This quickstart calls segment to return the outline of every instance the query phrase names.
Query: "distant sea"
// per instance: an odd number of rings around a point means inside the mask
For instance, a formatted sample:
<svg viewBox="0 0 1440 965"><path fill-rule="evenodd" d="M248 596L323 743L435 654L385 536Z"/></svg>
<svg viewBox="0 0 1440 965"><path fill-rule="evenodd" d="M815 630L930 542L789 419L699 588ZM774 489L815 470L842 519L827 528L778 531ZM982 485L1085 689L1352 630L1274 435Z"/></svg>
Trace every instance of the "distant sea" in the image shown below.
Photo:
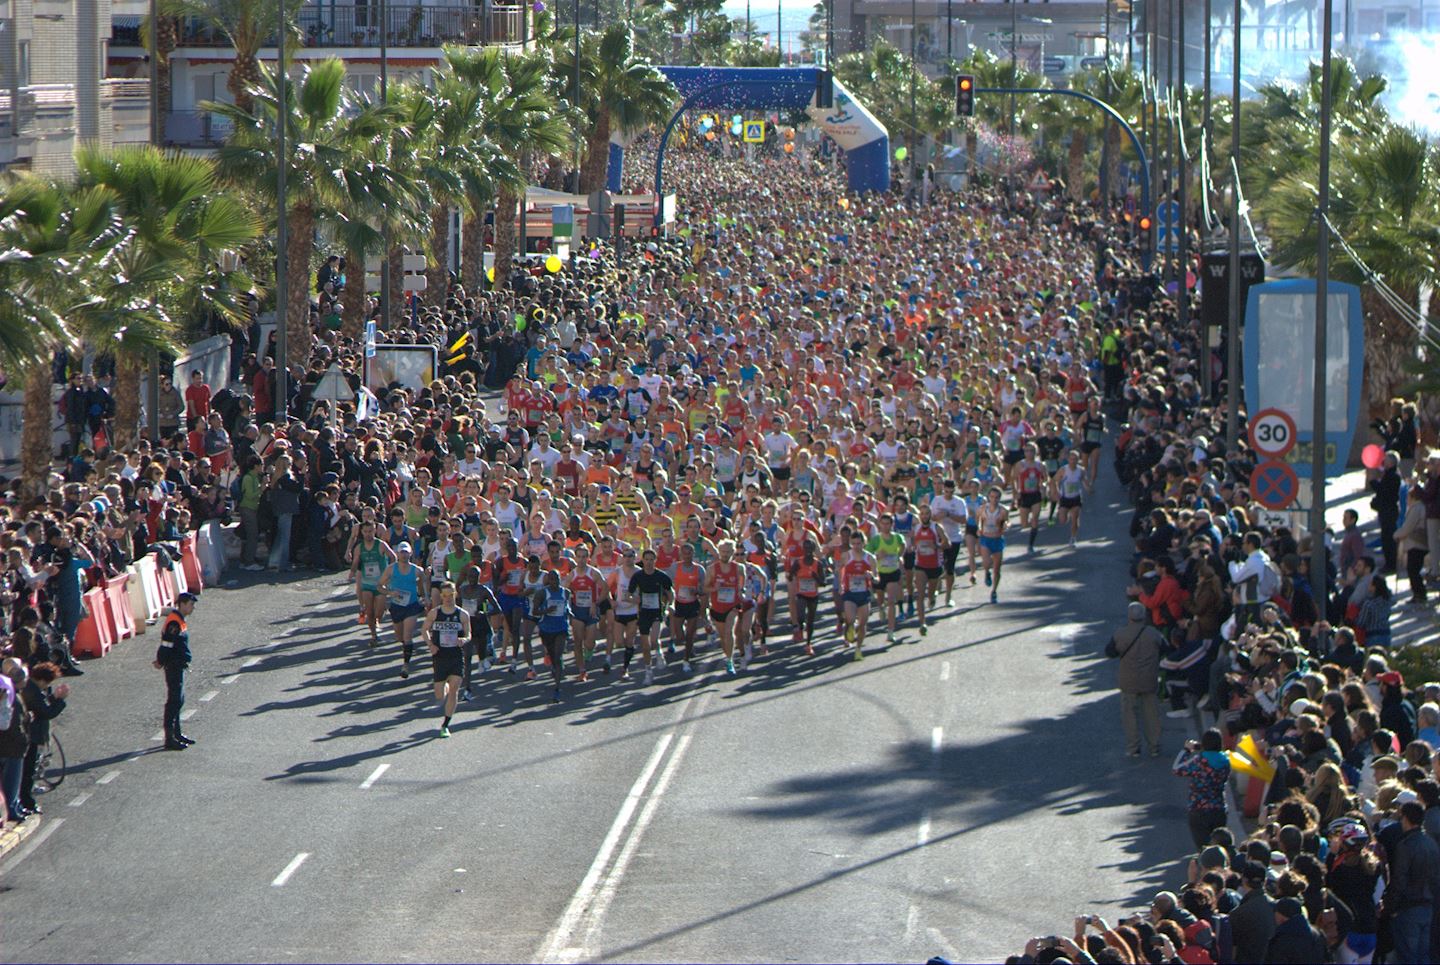
<svg viewBox="0 0 1440 965"><path fill-rule="evenodd" d="M808 29L809 19L814 9L814 2L797 2L793 0L781 0L778 4L769 0L751 0L750 13L756 35L769 35L773 39L778 14L782 32L782 40L787 47L793 43L795 49L799 49L798 34ZM726 15L743 20L746 14L746 3L742 0L727 0L723 8Z"/></svg>

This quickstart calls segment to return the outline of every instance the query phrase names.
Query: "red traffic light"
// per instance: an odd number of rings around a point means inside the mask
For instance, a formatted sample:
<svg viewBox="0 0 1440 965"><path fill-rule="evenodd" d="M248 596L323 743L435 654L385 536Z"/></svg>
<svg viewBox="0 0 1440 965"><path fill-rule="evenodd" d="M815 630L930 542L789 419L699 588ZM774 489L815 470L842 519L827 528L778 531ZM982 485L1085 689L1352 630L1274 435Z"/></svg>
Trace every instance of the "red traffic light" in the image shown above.
<svg viewBox="0 0 1440 965"><path fill-rule="evenodd" d="M973 87L973 82L971 78L962 76L959 81L959 86L961 91L970 91Z"/></svg>
<svg viewBox="0 0 1440 965"><path fill-rule="evenodd" d="M1152 226L1152 219L1148 216L1143 216L1139 219L1138 226L1142 231L1149 231Z"/></svg>

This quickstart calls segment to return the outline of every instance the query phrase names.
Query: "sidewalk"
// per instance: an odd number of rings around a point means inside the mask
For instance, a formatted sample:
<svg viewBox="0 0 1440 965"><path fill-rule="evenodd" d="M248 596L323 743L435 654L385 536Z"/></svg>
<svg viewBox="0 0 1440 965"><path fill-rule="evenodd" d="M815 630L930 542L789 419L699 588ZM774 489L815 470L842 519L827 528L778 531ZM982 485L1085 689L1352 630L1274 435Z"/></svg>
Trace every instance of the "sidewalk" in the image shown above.
<svg viewBox="0 0 1440 965"><path fill-rule="evenodd" d="M0 862L3 862L5 858L23 843L26 839L39 830L42 818L38 815L34 815L23 822L18 823L10 822L0 833Z"/></svg>
<svg viewBox="0 0 1440 965"><path fill-rule="evenodd" d="M1343 526L1343 511L1354 508L1361 519L1360 527L1370 548L1380 555L1379 530L1374 513L1369 507L1370 496L1364 470L1356 470L1337 477L1327 484L1326 523L1338 534ZM1427 608L1410 608L1400 605L1400 601L1409 602L1409 584L1401 566L1401 573L1387 578L1397 601L1392 618L1392 649L1425 643L1430 644L1440 643L1440 618L1434 602ZM1432 594L1431 601L1440 600Z"/></svg>

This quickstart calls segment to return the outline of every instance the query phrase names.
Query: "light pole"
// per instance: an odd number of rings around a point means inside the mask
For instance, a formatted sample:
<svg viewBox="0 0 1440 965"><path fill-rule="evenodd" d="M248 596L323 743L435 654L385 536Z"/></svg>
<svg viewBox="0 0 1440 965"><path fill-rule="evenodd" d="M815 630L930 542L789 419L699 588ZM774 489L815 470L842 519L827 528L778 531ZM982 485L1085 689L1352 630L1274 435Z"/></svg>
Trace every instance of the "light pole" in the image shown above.
<svg viewBox="0 0 1440 965"><path fill-rule="evenodd" d="M1188 263L1189 259L1188 228L1189 222L1187 158L1184 138L1185 118L1186 61L1185 44L1185 18L1183 0L1177 0L1179 19L1177 36L1178 40L1178 101L1177 150L1176 162L1180 212L1178 227L1177 274L1179 286L1178 319L1182 331L1186 330L1189 319Z"/></svg>
<svg viewBox="0 0 1440 965"><path fill-rule="evenodd" d="M381 327L388 332L392 325L391 308L393 279L390 270L391 238L390 229L387 218L382 224L382 251L380 276L381 288ZM387 0L379 0L380 34L380 99L382 104L388 104L388 11Z"/></svg>
<svg viewBox="0 0 1440 965"><path fill-rule="evenodd" d="M160 145L159 100L158 21L159 17L158 0L149 0L149 102L150 114L149 135L151 145L158 149ZM148 388L146 405L151 443L159 443L159 388L158 384L160 372L159 355L157 351L151 351L149 359ZM12 97L12 104L17 102Z"/></svg>
<svg viewBox="0 0 1440 965"><path fill-rule="evenodd" d="M277 0L278 14L277 58L277 90L278 96L276 133L277 155L276 312L276 344L274 406L276 424L283 424L288 408L288 234L287 177L288 159L286 133L288 117L288 75L286 61L286 44L287 26L285 12L285 0Z"/></svg>
<svg viewBox="0 0 1440 965"><path fill-rule="evenodd" d="M1311 498L1309 525L1311 540L1310 573L1312 588L1319 587L1316 599L1326 599L1326 554L1323 536L1325 525L1325 438L1327 407L1327 367L1328 335L1329 231L1328 218L1332 99L1330 84L1333 39L1332 24L1332 0L1324 0L1322 18L1323 39L1321 89L1322 93L1317 211L1317 266L1313 379Z"/></svg>
<svg viewBox="0 0 1440 965"><path fill-rule="evenodd" d="M1010 39L1010 49L1011 69L1010 86L1019 87L1018 78L1017 36L1018 20L1018 14L1016 6L1016 0L1009 0L1011 16ZM1015 134L1017 103L1016 95L1012 93L1010 97L1009 126L1009 135L1012 140Z"/></svg>
<svg viewBox="0 0 1440 965"><path fill-rule="evenodd" d="M1204 0L1204 57L1203 80L1204 94L1202 102L1202 129L1204 133L1204 145L1205 157L1208 162L1210 143L1213 133L1211 128L1212 38L1212 0Z"/></svg>
<svg viewBox="0 0 1440 965"><path fill-rule="evenodd" d="M1239 405L1241 280L1240 275L1240 186L1238 162L1240 147L1240 91L1242 40L1242 0L1234 0L1232 15L1233 21L1231 132L1231 170L1232 190L1230 220L1229 285L1229 314L1227 330L1227 413L1226 430L1227 450L1233 450L1238 442L1238 409Z"/></svg>
<svg viewBox="0 0 1440 965"><path fill-rule="evenodd" d="M909 183L911 191L917 191L915 182L917 121L916 100L916 74L919 69L917 58L918 10L917 0L911 0L911 13L912 17L910 41L910 65L909 90L910 130L907 139L910 147L907 153L909 164ZM918 201L918 191L916 197Z"/></svg>

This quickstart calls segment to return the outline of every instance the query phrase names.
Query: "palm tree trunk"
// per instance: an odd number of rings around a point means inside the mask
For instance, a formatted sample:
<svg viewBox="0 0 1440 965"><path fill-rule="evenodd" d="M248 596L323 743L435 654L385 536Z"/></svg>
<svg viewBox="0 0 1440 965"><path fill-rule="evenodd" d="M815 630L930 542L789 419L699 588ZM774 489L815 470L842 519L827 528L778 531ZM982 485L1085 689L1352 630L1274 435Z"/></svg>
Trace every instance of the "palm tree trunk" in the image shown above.
<svg viewBox="0 0 1440 965"><path fill-rule="evenodd" d="M605 189L608 176L609 154L609 145L611 130L611 122L608 112L601 112L587 140L581 171L581 193L588 194Z"/></svg>
<svg viewBox="0 0 1440 965"><path fill-rule="evenodd" d="M258 60L254 51L241 51L237 50L234 63L227 79L227 89L230 93L235 105L248 113L253 110L253 98L249 91L250 87L259 83L260 75Z"/></svg>
<svg viewBox="0 0 1440 965"><path fill-rule="evenodd" d="M1105 171L1103 179L1108 186L1112 195L1119 193L1118 165L1120 160L1121 129L1119 125L1112 121L1107 123L1105 137L1106 144L1104 161ZM1108 204L1110 199L1106 197L1103 202Z"/></svg>
<svg viewBox="0 0 1440 965"><path fill-rule="evenodd" d="M495 287L502 290L508 287L512 260L516 252L516 220L518 216L517 210L521 193L513 189L505 188L499 192L496 203L494 252L495 256Z"/></svg>
<svg viewBox="0 0 1440 965"><path fill-rule="evenodd" d="M1086 158L1087 138L1078 127L1072 131L1068 152L1066 177L1068 196L1072 199L1080 199L1084 197L1084 167Z"/></svg>
<svg viewBox="0 0 1440 965"><path fill-rule="evenodd" d="M1417 358L1418 342L1415 330L1367 285L1362 288L1362 304L1364 311L1364 405L1360 417L1361 424L1388 416L1390 400L1400 394L1401 387L1411 378L1405 367L1407 361ZM1417 300L1414 291L1396 285L1396 293L1408 305L1414 305ZM1356 432L1357 438L1365 434Z"/></svg>
<svg viewBox="0 0 1440 965"><path fill-rule="evenodd" d="M397 244L393 246L387 254L390 274L390 317L392 327L408 328L408 313L407 309L408 295L403 289L404 265L404 248Z"/></svg>
<svg viewBox="0 0 1440 965"><path fill-rule="evenodd" d="M484 272L484 212L488 208L478 197L472 197L470 206L473 213L466 216L462 228L462 253L461 276L467 294L472 295L480 291L483 287L482 280Z"/></svg>
<svg viewBox="0 0 1440 965"><path fill-rule="evenodd" d="M427 283L426 296L428 303L443 306L447 295L449 272L450 227L451 219L449 207L440 204L433 207L431 213L431 234L429 242L429 256L426 273Z"/></svg>
<svg viewBox="0 0 1440 965"><path fill-rule="evenodd" d="M51 367L47 362L34 365L25 375L23 417L21 444L22 484L22 499L27 505L45 497L47 479L54 454L53 433L56 412L52 399Z"/></svg>
<svg viewBox="0 0 1440 965"><path fill-rule="evenodd" d="M366 297L364 268L365 256L354 248L346 250L346 262L348 266L358 266L357 277L348 280L341 292L341 302L342 334L351 337L359 337L364 330Z"/></svg>
<svg viewBox="0 0 1440 965"><path fill-rule="evenodd" d="M564 177L565 171L563 159L552 156L549 160L544 178L542 182L543 187L550 190L562 190L564 186Z"/></svg>
<svg viewBox="0 0 1440 965"><path fill-rule="evenodd" d="M111 444L116 449L124 450L134 445L138 440L140 424L141 392L140 386L143 361L129 353L117 353L115 379L112 393L115 403L115 415L113 421L114 437Z"/></svg>
<svg viewBox="0 0 1440 965"><path fill-rule="evenodd" d="M173 85L169 58L179 42L179 19L172 17L162 17L157 24L157 55L159 66L157 73L157 91L158 113L156 127L160 144L165 145L168 116L173 104Z"/></svg>
<svg viewBox="0 0 1440 965"><path fill-rule="evenodd" d="M288 338L288 362L308 366L313 338L309 316L311 281L310 259L314 251L314 235L315 215L313 208L308 203L300 203L292 207L289 217L287 244L287 267L288 303L285 310Z"/></svg>

